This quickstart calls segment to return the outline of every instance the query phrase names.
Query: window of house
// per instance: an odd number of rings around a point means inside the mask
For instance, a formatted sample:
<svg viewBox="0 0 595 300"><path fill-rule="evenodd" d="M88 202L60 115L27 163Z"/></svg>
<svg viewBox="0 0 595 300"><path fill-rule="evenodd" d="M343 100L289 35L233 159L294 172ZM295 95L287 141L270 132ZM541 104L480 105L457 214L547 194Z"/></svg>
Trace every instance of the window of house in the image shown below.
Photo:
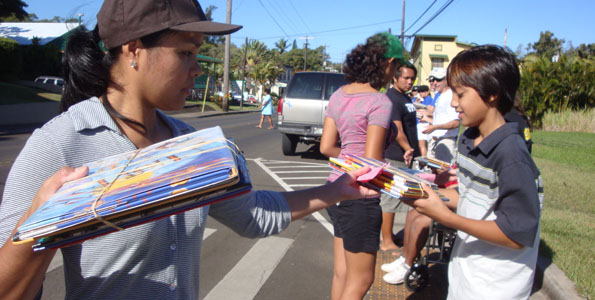
<svg viewBox="0 0 595 300"><path fill-rule="evenodd" d="M444 58L440 57L431 57L432 67L433 68L443 68L444 66Z"/></svg>
<svg viewBox="0 0 595 300"><path fill-rule="evenodd" d="M441 44L437 44L435 45L434 46L434 50L437 51L442 51L442 46Z"/></svg>

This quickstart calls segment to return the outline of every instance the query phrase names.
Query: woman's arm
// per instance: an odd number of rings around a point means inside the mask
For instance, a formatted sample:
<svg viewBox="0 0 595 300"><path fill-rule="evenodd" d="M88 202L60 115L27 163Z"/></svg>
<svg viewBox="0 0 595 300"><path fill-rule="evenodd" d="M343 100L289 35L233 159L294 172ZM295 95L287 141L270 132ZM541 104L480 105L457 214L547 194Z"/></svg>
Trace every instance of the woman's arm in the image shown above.
<svg viewBox="0 0 595 300"><path fill-rule="evenodd" d="M339 138L339 134L333 119L325 116L323 128L323 133L321 138L320 147L320 152L327 157L338 157L341 149L337 145Z"/></svg>
<svg viewBox="0 0 595 300"><path fill-rule="evenodd" d="M384 160L384 150L386 139L388 133L387 129L381 126L375 125L368 125L367 130L366 142L364 156L378 160Z"/></svg>
<svg viewBox="0 0 595 300"><path fill-rule="evenodd" d="M0 249L0 292L0 299L33 299L37 294L42 284L47 269L57 250L51 249L39 252L33 252L32 247L33 242L16 245L11 242L9 238ZM14 230L13 235L18 227L30 216L65 183L85 176L88 171L88 167L81 167L76 169L64 167L44 182L26 213L22 216Z"/></svg>
<svg viewBox="0 0 595 300"><path fill-rule="evenodd" d="M367 188L357 183L357 177L369 171L369 166L354 170L344 174L332 183L308 189L282 193L285 197L291 211L291 220L293 221L336 203L345 200L351 200L360 199L368 197L376 197L380 194L378 192Z"/></svg>

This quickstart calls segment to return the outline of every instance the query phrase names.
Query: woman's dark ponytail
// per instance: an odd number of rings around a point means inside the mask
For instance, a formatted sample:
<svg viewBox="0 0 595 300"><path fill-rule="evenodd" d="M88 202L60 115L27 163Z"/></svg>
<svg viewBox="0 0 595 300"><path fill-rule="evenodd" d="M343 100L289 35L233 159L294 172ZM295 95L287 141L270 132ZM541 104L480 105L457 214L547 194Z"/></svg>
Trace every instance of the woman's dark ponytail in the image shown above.
<svg viewBox="0 0 595 300"><path fill-rule="evenodd" d="M97 26L92 32L81 26L73 32L68 41L64 51L62 62L65 85L60 105L60 109L63 113L72 105L94 96L99 97L105 94L110 80L110 68L115 59L114 57L115 53L105 53L99 46L100 39Z"/></svg>

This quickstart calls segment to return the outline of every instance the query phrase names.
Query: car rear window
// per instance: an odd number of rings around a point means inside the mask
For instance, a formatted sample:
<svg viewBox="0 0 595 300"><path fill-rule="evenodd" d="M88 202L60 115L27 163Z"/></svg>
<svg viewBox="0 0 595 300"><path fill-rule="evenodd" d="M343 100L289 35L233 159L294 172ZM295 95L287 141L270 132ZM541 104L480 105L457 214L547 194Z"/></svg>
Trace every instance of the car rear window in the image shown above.
<svg viewBox="0 0 595 300"><path fill-rule="evenodd" d="M325 97L324 99L328 100L332 94L342 86L348 83L345 79L343 74L329 74L327 78L327 85L325 93Z"/></svg>
<svg viewBox="0 0 595 300"><path fill-rule="evenodd" d="M304 73L300 74L295 74L289 87L287 93L287 97L292 98L315 99L322 99L322 88L324 81L324 74L318 73Z"/></svg>

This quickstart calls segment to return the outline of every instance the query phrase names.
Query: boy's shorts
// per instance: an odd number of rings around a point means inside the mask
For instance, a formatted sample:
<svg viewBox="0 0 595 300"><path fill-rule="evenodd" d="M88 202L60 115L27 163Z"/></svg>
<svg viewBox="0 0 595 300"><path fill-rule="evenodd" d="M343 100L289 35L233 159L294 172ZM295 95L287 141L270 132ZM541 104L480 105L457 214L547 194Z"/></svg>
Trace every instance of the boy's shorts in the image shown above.
<svg viewBox="0 0 595 300"><path fill-rule="evenodd" d="M421 141L427 141L429 136L426 134L422 132L428 127L429 123L425 122L421 123L421 122L417 124L417 130L418 140Z"/></svg>
<svg viewBox="0 0 595 300"><path fill-rule="evenodd" d="M334 226L334 236L338 237L343 239L343 246L345 250L355 253L361 252L374 253L378 251L380 239L380 231L382 220L382 215L379 203L380 199L359 199L340 202L339 205L333 205L327 208L328 213Z"/></svg>

